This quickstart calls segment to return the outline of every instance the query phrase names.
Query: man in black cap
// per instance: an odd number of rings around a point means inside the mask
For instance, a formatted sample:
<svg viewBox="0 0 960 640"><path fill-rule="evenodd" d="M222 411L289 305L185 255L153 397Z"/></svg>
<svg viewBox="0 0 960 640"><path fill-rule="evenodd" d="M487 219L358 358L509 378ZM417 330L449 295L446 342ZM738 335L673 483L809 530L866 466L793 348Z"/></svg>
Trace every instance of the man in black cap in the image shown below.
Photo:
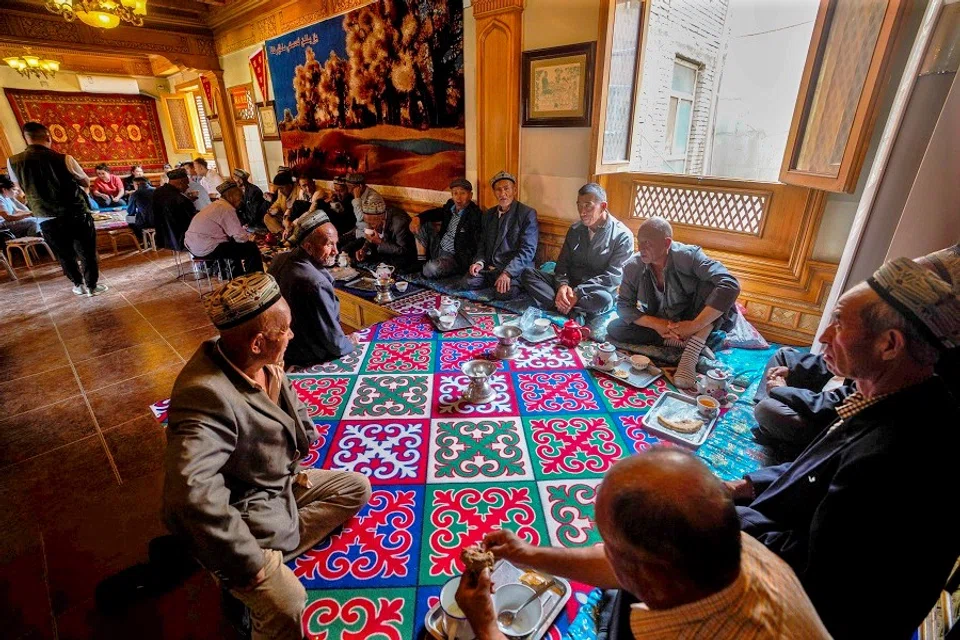
<svg viewBox="0 0 960 640"><path fill-rule="evenodd" d="M727 485L739 504L740 527L787 561L795 570L833 638L909 638L936 601L960 552L960 538L951 526L919 525L943 512L944 505L954 504L956 453L960 448L960 411L945 382L934 371L941 354L960 345L960 290L913 260L899 258L883 265L868 281L852 288L841 297L821 338L825 363L833 374L852 379L855 390L836 406L837 419L791 463L763 468Z"/></svg>
<svg viewBox="0 0 960 640"><path fill-rule="evenodd" d="M179 251L185 250L184 236L196 211L193 202L185 194L189 187L189 178L187 172L184 168L178 168L167 172L168 182L155 190L153 194L153 209L157 243L158 247Z"/></svg>
<svg viewBox="0 0 960 640"><path fill-rule="evenodd" d="M491 208L482 216L482 230L477 252L462 285L468 289L477 289L494 286L498 299L510 299L520 294L520 277L524 270L532 266L538 243L538 227L536 210L516 200L517 189L515 176L502 170L491 179L491 185L499 204Z"/></svg>
<svg viewBox="0 0 960 640"><path fill-rule="evenodd" d="M196 214L192 220L185 236L185 244L194 256L205 259L231 262L232 270L221 270L221 273L230 273L237 275L263 270L262 258L258 246L249 240L249 235L237 216L236 208L244 197L238 185L232 181L223 181L216 188L221 197Z"/></svg>
<svg viewBox="0 0 960 640"><path fill-rule="evenodd" d="M154 228L153 199L154 188L145 176L141 175L132 179L133 190L128 194L127 213L127 222L136 232L139 237L144 228Z"/></svg>
<svg viewBox="0 0 960 640"><path fill-rule="evenodd" d="M333 179L332 191L318 203L318 209L326 212L331 222L336 228L340 239L338 243L342 246L356 238L355 230L357 225L358 218L353 206L353 196L345 180L341 175Z"/></svg>
<svg viewBox="0 0 960 640"><path fill-rule="evenodd" d="M275 189L274 199L263 219L264 224L271 233L276 234L282 233L284 229L284 218L287 214L293 202L292 194L295 186L294 175L288 171L281 171L276 174L272 182Z"/></svg>
<svg viewBox="0 0 960 640"><path fill-rule="evenodd" d="M249 181L250 173L243 169L237 167L233 172L233 176L243 195L243 199L237 209L237 214L241 222L248 226L261 224L263 216L269 207L260 188Z"/></svg>
<svg viewBox="0 0 960 640"><path fill-rule="evenodd" d="M418 253L423 250L422 259L425 260L422 272L427 279L438 279L454 275L464 275L476 253L477 245L481 229L482 210L472 199L472 185L468 180L461 178L453 181L450 185L451 198L443 206L425 211L419 215L420 225L417 233Z"/></svg>
<svg viewBox="0 0 960 640"><path fill-rule="evenodd" d="M340 305L334 290L334 282L327 269L334 264L337 254L338 235L336 229L323 211L316 211L298 220L294 238L299 244L293 251L277 256L268 271L277 281L284 297L290 304L294 337L287 346L284 358L285 364L305 367L337 359L355 350L355 345L344 333L340 323Z"/></svg>
<svg viewBox="0 0 960 640"><path fill-rule="evenodd" d="M58 257L64 274L74 285L72 290L75 295L97 295L106 291L108 287L98 283L99 275L96 232L82 188L89 187L90 180L73 157L52 150L52 141L48 128L37 122L27 122L22 130L27 146L26 150L7 159L10 178L20 186L34 215L41 220L40 227L44 239ZM77 263L78 257L83 266L82 273Z"/></svg>

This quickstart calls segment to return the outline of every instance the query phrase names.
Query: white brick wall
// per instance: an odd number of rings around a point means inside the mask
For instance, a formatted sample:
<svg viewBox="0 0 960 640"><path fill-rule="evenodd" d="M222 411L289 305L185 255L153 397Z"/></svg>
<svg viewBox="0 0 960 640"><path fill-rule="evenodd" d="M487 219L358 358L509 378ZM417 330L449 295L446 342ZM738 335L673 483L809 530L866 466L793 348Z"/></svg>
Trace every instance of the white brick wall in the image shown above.
<svg viewBox="0 0 960 640"><path fill-rule="evenodd" d="M652 0L646 36L640 93L638 100L632 170L663 170L661 156L666 156L666 135L669 95L675 59L679 56L700 65L687 158L686 173L697 174L702 173L707 142L707 133L717 78L728 30L726 19L729 0Z"/></svg>

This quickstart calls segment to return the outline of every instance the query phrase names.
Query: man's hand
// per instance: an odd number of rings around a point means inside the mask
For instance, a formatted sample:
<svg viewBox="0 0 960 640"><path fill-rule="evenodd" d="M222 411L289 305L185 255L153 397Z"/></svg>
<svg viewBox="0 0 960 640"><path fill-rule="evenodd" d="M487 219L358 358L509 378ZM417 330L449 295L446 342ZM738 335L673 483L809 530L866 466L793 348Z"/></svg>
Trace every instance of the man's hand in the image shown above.
<svg viewBox="0 0 960 640"><path fill-rule="evenodd" d="M754 488L749 479L744 478L739 480L729 481L725 481L724 484L733 497L735 503L743 504L748 503L756 497Z"/></svg>
<svg viewBox="0 0 960 640"><path fill-rule="evenodd" d="M526 564L531 546L522 540L512 531L505 529L500 529L489 532L484 536L483 543L486 549L494 554L497 559L504 558L515 564Z"/></svg>
<svg viewBox="0 0 960 640"><path fill-rule="evenodd" d="M578 298L573 288L566 284L563 284L558 290L554 302L558 310L564 315L568 314L578 301Z"/></svg>
<svg viewBox="0 0 960 640"><path fill-rule="evenodd" d="M366 251L363 247L355 252L354 256L357 262L363 262L366 257Z"/></svg>
<svg viewBox="0 0 960 640"><path fill-rule="evenodd" d="M783 387L787 386L787 382L783 377L777 376L769 376L766 381L766 389L768 392L774 388Z"/></svg>
<svg viewBox="0 0 960 640"><path fill-rule="evenodd" d="M372 233L367 235L367 240L373 244L378 245L382 244L383 240L383 236L375 231Z"/></svg>
<svg viewBox="0 0 960 640"><path fill-rule="evenodd" d="M479 574L465 573L460 581L455 598L478 638L485 640L496 640L503 637L496 624L496 616L492 596L492 586L489 568L484 568Z"/></svg>
<svg viewBox="0 0 960 640"><path fill-rule="evenodd" d="M646 315L636 319L638 320L634 322L640 326L646 326L656 331L662 338L667 339L674 337L670 327L670 322L664 319Z"/></svg>
<svg viewBox="0 0 960 640"><path fill-rule="evenodd" d="M469 268L468 272L471 277L477 277L484 266L480 263L473 263Z"/></svg>
<svg viewBox="0 0 960 640"><path fill-rule="evenodd" d="M351 192L353 195L354 199L359 199L364 191L363 187L359 185L356 185L351 188Z"/></svg>
<svg viewBox="0 0 960 640"><path fill-rule="evenodd" d="M668 322L668 328L672 336L676 339L684 341L698 332L699 328L691 321L681 321L677 322Z"/></svg>
<svg viewBox="0 0 960 640"><path fill-rule="evenodd" d="M348 334L347 337L353 345L358 345L360 344L360 340L355 333Z"/></svg>
<svg viewBox="0 0 960 640"><path fill-rule="evenodd" d="M497 292L501 294L506 294L510 291L511 285L511 278L509 274L505 271L500 274L495 283L495 287Z"/></svg>

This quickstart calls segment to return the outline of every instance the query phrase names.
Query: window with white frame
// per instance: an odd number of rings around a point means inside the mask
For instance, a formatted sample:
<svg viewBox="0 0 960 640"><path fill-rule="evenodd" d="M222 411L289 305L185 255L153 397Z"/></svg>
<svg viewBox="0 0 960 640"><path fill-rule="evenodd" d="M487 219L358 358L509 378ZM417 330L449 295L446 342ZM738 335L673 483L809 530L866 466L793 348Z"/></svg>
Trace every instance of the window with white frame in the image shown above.
<svg viewBox="0 0 960 640"><path fill-rule="evenodd" d="M699 64L678 58L674 62L667 114L665 145L665 169L672 172L686 173L687 155L692 127Z"/></svg>

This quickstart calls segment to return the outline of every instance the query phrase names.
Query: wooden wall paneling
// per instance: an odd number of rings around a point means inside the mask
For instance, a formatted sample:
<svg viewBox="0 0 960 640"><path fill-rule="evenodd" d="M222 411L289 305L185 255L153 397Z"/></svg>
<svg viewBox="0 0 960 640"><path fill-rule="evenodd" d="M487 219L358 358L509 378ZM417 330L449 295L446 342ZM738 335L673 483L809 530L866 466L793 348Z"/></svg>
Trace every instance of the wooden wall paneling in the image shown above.
<svg viewBox="0 0 960 640"><path fill-rule="evenodd" d="M229 167L218 169L222 175L230 175L235 168L243 167L242 160L243 156L238 143L236 129L237 125L234 117L233 108L223 78L222 71L212 72L211 83L213 87L214 98L217 102L224 147Z"/></svg>
<svg viewBox="0 0 960 640"><path fill-rule="evenodd" d="M477 36L477 138L478 178L477 195L479 204L483 207L493 206L493 194L487 186L493 175L504 169L522 180L519 174L520 152L520 81L522 42L522 22L523 0L475 0L473 5Z"/></svg>

